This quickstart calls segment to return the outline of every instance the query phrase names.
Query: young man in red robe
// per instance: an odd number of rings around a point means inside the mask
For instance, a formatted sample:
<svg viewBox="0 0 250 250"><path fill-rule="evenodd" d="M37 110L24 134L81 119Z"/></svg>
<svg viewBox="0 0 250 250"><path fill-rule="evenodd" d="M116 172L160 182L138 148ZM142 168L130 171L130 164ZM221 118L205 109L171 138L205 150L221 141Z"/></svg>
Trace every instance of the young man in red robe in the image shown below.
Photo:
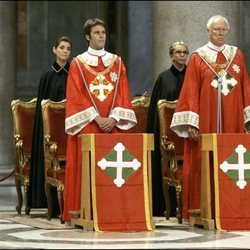
<svg viewBox="0 0 250 250"><path fill-rule="evenodd" d="M134 126L137 122L131 103L129 85L125 67L120 57L114 54L107 52L104 48L106 40L106 35L105 24L101 19L94 18L86 21L84 27L85 37L89 45L88 50L74 58L71 63L68 77L66 95L66 112L65 129L68 134L66 172L64 198L65 196L64 207L64 212L63 217L66 222L73 216L68 211L75 210L80 210L81 184L81 143L78 135L86 133L119 133Z"/></svg>
<svg viewBox="0 0 250 250"><path fill-rule="evenodd" d="M225 44L228 36L229 26L227 19L222 16L218 15L210 18L207 24L207 30L209 38L209 42L204 46L196 50L191 56L187 68L183 85L176 110L172 120L171 127L179 136L187 138L185 141L184 164L183 169L183 218L188 219L188 209L200 209L201 165L201 157L200 142L199 138L202 133L243 133L250 130L250 84L244 57L241 51L236 47ZM220 99L218 98L218 85L221 89ZM221 100L218 106L217 98ZM217 107L220 111L218 116Z"/></svg>

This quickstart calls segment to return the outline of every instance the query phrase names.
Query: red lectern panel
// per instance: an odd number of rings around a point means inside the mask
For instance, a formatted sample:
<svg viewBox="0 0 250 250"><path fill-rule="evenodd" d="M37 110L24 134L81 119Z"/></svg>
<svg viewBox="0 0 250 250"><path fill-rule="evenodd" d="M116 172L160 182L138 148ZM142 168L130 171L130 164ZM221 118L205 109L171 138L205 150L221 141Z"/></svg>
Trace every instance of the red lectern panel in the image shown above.
<svg viewBox="0 0 250 250"><path fill-rule="evenodd" d="M151 150L153 150L153 135L138 133L123 133L119 134L90 134L82 135L82 180L81 205L80 218L74 218L70 221L72 225L80 225L87 229L93 229L96 231L139 231L152 230L154 226L152 218L151 169Z"/></svg>
<svg viewBox="0 0 250 250"><path fill-rule="evenodd" d="M228 230L250 230L250 212L249 214L250 201L250 134L224 133L226 134L202 134L202 157L201 202L200 216L191 216L190 220L191 224L200 224L209 229L212 229L214 221L217 229ZM211 163L209 153L212 152L213 160ZM213 167L213 176L210 176L211 172L211 167ZM212 194L211 190L215 190Z"/></svg>

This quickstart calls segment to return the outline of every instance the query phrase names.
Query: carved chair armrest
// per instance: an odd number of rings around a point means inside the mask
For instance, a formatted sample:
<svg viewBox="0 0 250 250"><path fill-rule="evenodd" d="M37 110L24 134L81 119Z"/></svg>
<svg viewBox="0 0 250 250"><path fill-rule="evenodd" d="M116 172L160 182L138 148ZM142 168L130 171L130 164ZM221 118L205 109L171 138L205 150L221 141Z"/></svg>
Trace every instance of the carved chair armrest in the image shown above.
<svg viewBox="0 0 250 250"><path fill-rule="evenodd" d="M60 165L58 160L57 149L57 144L58 143L54 142L50 145L50 152L52 156L52 159L53 169L55 172L59 170L60 169Z"/></svg>
<svg viewBox="0 0 250 250"><path fill-rule="evenodd" d="M161 143L163 147L166 151L166 152L170 152L175 151L175 145L174 141L171 141L167 140L168 136L164 135L162 136L161 137Z"/></svg>
<svg viewBox="0 0 250 250"><path fill-rule="evenodd" d="M170 163L170 177L173 181L174 178L174 174L176 170L177 172L177 163L175 149L175 143L176 142L167 140L169 138L165 135L161 136L161 144L165 151L169 159Z"/></svg>
<svg viewBox="0 0 250 250"><path fill-rule="evenodd" d="M50 161L52 165L53 171L57 171L59 168L59 164L57 154L57 143L53 141L50 140L50 135L45 135L44 137L45 141L45 145L44 147L45 153L45 157Z"/></svg>
<svg viewBox="0 0 250 250"><path fill-rule="evenodd" d="M58 146L57 142L52 141L48 140L46 140L45 147L45 153L46 157L48 157L52 164L53 170L55 172L57 172L61 169L65 168L66 156L64 157L59 157L58 154L57 150Z"/></svg>
<svg viewBox="0 0 250 250"><path fill-rule="evenodd" d="M25 156L23 145L23 140L18 140L15 145L16 149L16 155L18 162L18 164L21 168L25 166L26 161Z"/></svg>

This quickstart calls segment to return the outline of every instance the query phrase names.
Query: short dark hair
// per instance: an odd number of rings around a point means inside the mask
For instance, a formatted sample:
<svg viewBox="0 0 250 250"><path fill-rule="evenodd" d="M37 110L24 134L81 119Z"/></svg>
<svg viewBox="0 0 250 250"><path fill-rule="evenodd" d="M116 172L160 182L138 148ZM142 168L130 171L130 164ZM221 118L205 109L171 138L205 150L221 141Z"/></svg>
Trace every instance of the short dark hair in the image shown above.
<svg viewBox="0 0 250 250"><path fill-rule="evenodd" d="M72 49L72 43L70 38L66 36L60 36L62 37L58 37L54 42L54 43L53 47L57 48L62 41L68 42L70 45Z"/></svg>
<svg viewBox="0 0 250 250"><path fill-rule="evenodd" d="M106 25L104 21L98 18L92 18L94 19L89 19L85 22L84 27L84 35L87 36L85 35L90 35L91 29L93 27L97 25L102 25L105 29L106 31Z"/></svg>

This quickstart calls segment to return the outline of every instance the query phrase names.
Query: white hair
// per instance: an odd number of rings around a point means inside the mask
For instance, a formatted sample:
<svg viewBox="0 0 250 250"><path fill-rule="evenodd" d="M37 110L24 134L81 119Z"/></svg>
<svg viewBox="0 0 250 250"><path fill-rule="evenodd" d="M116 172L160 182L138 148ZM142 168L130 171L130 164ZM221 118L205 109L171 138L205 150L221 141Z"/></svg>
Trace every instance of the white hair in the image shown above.
<svg viewBox="0 0 250 250"><path fill-rule="evenodd" d="M229 30L229 23L227 19L223 16L219 15L214 15L216 16L213 16L208 20L207 25L207 29L208 29L210 30L213 24L219 19L223 19L226 23L228 27Z"/></svg>

